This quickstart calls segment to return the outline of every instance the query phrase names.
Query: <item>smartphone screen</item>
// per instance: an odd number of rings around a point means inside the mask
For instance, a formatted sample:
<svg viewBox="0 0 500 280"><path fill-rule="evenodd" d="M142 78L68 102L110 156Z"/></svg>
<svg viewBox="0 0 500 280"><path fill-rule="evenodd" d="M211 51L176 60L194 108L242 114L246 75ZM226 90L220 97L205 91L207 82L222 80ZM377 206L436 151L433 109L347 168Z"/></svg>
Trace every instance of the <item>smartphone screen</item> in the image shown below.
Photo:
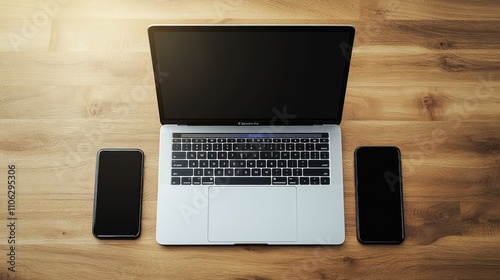
<svg viewBox="0 0 500 280"><path fill-rule="evenodd" d="M401 243L404 239L404 223L402 181L400 150L396 147L390 146L364 146L356 148L355 155L355 175L356 197L357 223L357 230L358 240L362 243Z"/></svg>
<svg viewBox="0 0 500 280"><path fill-rule="evenodd" d="M96 178L95 187L93 224L93 235L99 238L136 238L140 235L142 204L143 164L143 151L136 149L102 149L97 154Z"/></svg>

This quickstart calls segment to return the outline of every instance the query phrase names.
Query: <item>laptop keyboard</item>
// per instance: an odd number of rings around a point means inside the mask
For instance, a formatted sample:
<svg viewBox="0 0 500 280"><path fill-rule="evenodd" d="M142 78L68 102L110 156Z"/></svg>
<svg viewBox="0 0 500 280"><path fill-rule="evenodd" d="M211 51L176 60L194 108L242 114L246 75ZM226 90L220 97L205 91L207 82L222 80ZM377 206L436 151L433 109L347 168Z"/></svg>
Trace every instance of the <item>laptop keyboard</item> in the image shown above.
<svg viewBox="0 0 500 280"><path fill-rule="evenodd" d="M171 181L172 185L326 185L330 184L329 141L328 133L274 134L226 134L174 133L172 140L172 166Z"/></svg>

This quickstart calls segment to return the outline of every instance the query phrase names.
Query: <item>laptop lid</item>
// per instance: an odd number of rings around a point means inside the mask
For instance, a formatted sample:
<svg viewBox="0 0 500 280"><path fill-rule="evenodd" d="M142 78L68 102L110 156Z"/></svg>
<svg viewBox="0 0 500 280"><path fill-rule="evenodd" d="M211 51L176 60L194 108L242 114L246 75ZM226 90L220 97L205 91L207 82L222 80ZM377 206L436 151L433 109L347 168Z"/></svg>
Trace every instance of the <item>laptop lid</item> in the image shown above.
<svg viewBox="0 0 500 280"><path fill-rule="evenodd" d="M161 124L210 125L292 125L339 124L341 120L355 29L351 26L316 25L159 25L149 27L148 30Z"/></svg>

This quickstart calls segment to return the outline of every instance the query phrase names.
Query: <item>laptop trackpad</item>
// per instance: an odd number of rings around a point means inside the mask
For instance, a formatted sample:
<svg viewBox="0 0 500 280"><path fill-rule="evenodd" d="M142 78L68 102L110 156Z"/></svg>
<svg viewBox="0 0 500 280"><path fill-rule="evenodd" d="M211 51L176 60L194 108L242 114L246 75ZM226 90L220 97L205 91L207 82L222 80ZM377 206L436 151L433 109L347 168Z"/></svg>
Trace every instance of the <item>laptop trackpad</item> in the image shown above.
<svg viewBox="0 0 500 280"><path fill-rule="evenodd" d="M296 241L297 237L296 206L296 187L210 187L209 191L210 197L209 196L208 213L209 217L208 228L208 240L216 242L253 243L261 243L283 241Z"/></svg>

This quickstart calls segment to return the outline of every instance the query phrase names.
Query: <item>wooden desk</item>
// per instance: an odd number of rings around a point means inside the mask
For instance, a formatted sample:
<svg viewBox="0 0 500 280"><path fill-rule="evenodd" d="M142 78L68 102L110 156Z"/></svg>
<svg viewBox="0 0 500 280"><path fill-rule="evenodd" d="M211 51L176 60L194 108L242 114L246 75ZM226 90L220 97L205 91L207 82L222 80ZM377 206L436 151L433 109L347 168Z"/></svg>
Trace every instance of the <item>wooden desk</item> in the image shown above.
<svg viewBox="0 0 500 280"><path fill-rule="evenodd" d="M0 279L8 279L203 278L269 279L404 278L498 279L500 271L500 7L497 1L481 1L472 5L465 1L332 1L230 1L226 0L194 1L68 1L45 0L41 1L1 1L0 30ZM352 23L357 30L342 125L345 194L346 240L342 246L273 246L163 247L155 243L159 123L146 28L154 23ZM407 239L401 246L363 246L356 241L353 170L353 150L360 145L398 145L403 155L405 208ZM142 236L134 241L98 240L91 235L91 225L96 151L103 147L135 147L144 150L146 158ZM14 216L8 214L8 165L15 165L16 192ZM9 271L10 238L9 218L15 217L15 272Z"/></svg>

